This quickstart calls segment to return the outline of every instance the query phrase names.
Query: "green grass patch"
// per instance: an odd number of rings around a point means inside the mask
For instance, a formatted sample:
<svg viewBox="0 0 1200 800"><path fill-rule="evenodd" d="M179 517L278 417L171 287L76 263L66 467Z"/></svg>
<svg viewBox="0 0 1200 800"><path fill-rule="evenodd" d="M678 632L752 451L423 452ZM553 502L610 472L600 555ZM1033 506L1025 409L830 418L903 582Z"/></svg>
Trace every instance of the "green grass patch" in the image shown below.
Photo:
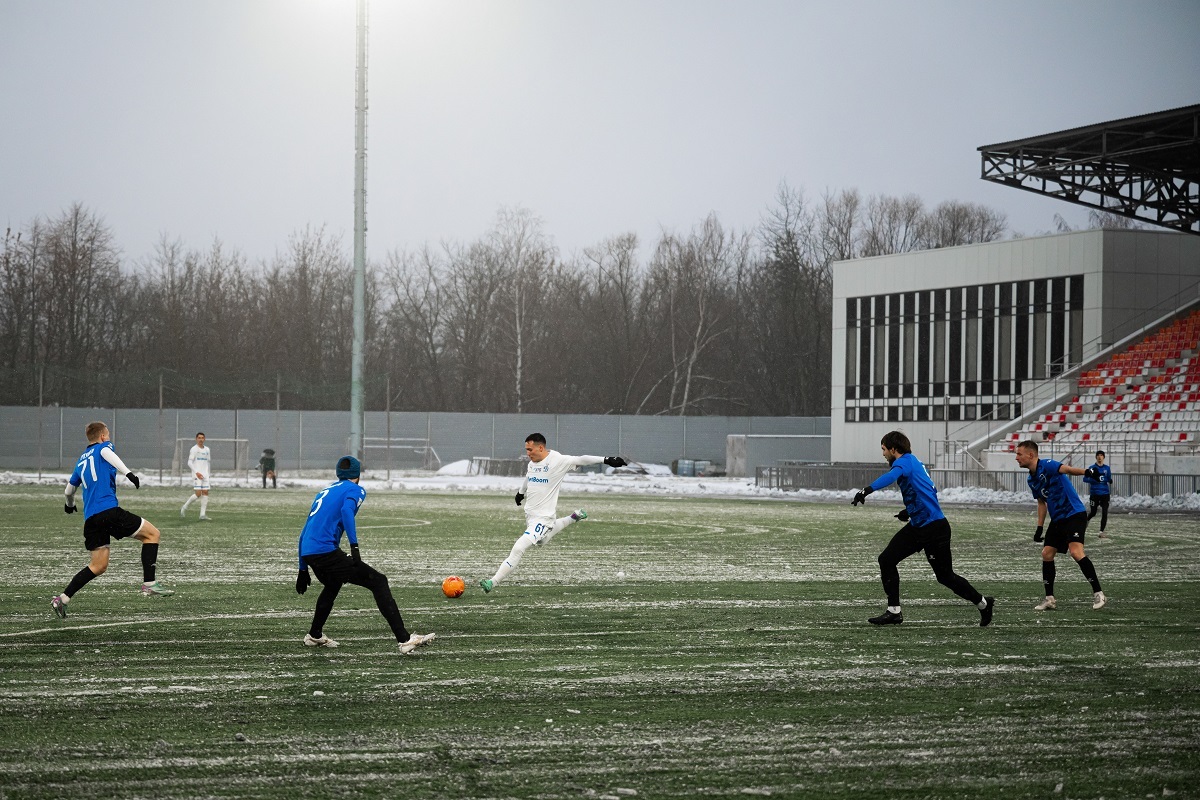
<svg viewBox="0 0 1200 800"><path fill-rule="evenodd" d="M187 492L160 488L122 491L123 502L164 530L158 576L179 592L170 598L141 598L138 544L115 543L109 571L76 595L65 621L52 616L48 601L85 562L80 517L63 515L58 489L0 486L0 793L1 798L484 797L726 797L730 796L927 798L1195 796L1200 769L1200 516L1114 513L1108 539L1088 542L1111 605L1094 613L1088 584L1065 553L1058 558L1057 612L1033 612L1042 590L1030 508L950 508L956 569L998 602L993 627L980 629L977 611L937 584L920 554L901 564L905 624L877 630L864 621L884 606L875 558L898 526L890 508L738 500L565 496L559 512L581 503L592 516L528 555L509 581L487 596L477 586L508 552L524 523L509 496L370 492L359 517L363 558L387 574L409 629L439 636L416 656L401 657L367 591L345 587L325 631L343 644L334 651L303 647L317 587L301 598L293 590L296 543L313 491L217 490L205 524L177 513ZM469 590L457 601L443 598L438 585L450 573L464 576Z"/></svg>

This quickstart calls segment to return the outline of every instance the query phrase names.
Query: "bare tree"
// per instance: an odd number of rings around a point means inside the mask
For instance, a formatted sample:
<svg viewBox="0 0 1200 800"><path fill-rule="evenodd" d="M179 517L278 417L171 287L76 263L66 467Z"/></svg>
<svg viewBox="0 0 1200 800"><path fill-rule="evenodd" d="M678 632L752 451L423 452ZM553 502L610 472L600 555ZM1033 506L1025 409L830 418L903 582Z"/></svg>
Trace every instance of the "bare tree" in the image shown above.
<svg viewBox="0 0 1200 800"><path fill-rule="evenodd" d="M813 415L829 413L832 320L832 272L828 254L840 250L823 235L831 219L841 219L840 215L829 213L829 198L824 198L819 208L810 207L802 193L781 183L774 206L767 211L758 233L760 251L749 271L743 298L744 315L756 323L747 327L744 373L755 408L762 413L782 415ZM834 226L841 236L845 242L845 226Z"/></svg>
<svg viewBox="0 0 1200 800"><path fill-rule="evenodd" d="M445 374L449 366L444 361L448 307L447 292L443 285L450 255L450 245L444 245L441 255L426 246L411 256L392 251L388 254L385 263L384 283L391 293L386 339L397 344L400 351L388 363L393 367L401 366L396 361L408 362L410 353L418 365L412 369L410 378L397 387L399 392L411 391L414 401L422 397L435 408L451 408L446 391Z"/></svg>
<svg viewBox="0 0 1200 800"><path fill-rule="evenodd" d="M467 247L455 249L451 254L445 290L447 307L447 346L453 358L453 392L460 411L496 410L494 389L500 376L495 373L495 365L502 355L497 349L494 320L497 313L498 295L502 290L505 278L489 247L479 241Z"/></svg>
<svg viewBox="0 0 1200 800"><path fill-rule="evenodd" d="M526 208L505 208L500 211L495 225L487 238L490 255L503 279L503 299L510 323L501 328L502 334L509 347L512 361L513 398L516 414L524 411L525 391L523 384L531 337L537 335L538 307L543 298L548 270L552 267L555 255L542 229L542 221Z"/></svg>
<svg viewBox="0 0 1200 800"><path fill-rule="evenodd" d="M947 201L940 204L926 216L922 238L922 244L925 249L931 249L995 241L1001 238L1007 229L1007 217L1002 213L978 204L955 201Z"/></svg>
<svg viewBox="0 0 1200 800"><path fill-rule="evenodd" d="M603 344L595 361L604 365L605 380L600 384L617 390L607 398L606 410L618 413L628 413L638 379L643 373L653 349L652 333L648 321L648 308L652 293L646 289L644 273L637 260L638 238L633 232L605 240L595 247L585 249L583 258L587 268L592 274L590 287L591 299L586 308L586 314L592 328L601 332Z"/></svg>
<svg viewBox="0 0 1200 800"><path fill-rule="evenodd" d="M687 238L665 233L660 240L651 264L651 281L654 286L669 353L669 362L661 376L649 389L638 408L640 414L661 384L667 385L667 397L661 412L682 415L708 401L729 399L719 377L702 371L702 359L719 338L729 333L734 311L733 288L746 266L749 250L749 237L745 234L725 233L715 214L711 214Z"/></svg>
<svg viewBox="0 0 1200 800"><path fill-rule="evenodd" d="M917 249L920 244L923 219L925 214L923 202L915 194L902 197L894 197L883 195L875 195L869 198L862 231L860 257L866 257L907 252Z"/></svg>

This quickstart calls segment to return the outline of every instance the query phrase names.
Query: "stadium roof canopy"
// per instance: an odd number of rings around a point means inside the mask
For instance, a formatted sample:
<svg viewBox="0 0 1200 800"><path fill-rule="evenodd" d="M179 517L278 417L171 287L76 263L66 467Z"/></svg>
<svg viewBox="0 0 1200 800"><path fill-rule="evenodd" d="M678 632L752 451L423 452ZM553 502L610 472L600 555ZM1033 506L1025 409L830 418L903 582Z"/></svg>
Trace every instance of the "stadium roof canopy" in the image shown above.
<svg viewBox="0 0 1200 800"><path fill-rule="evenodd" d="M978 148L982 155L982 178L1112 213L1194 234L1200 235L1200 104L1108 122Z"/></svg>

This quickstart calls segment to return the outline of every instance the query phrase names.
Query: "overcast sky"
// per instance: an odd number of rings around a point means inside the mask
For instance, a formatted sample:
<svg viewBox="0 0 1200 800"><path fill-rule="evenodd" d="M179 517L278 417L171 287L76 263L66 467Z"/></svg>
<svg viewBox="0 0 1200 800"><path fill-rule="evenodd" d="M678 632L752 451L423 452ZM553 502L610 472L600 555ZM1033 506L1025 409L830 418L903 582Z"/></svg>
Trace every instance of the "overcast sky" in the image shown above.
<svg viewBox="0 0 1200 800"><path fill-rule="evenodd" d="M651 245L662 229L685 232L713 211L728 228L755 227L782 180L811 196L854 187L865 195L917 193L929 207L946 200L974 201L1004 211L1015 230L1028 235L1053 229L1055 212L1080 226L1087 210L980 180L979 146L1200 102L1200 1L1105 0L816 2L757 0L372 0L370 10L367 244L370 258L443 240L469 241L487 232L501 206L530 208L565 255L629 230ZM353 243L355 10L354 0L0 0L0 223L17 228L79 202L106 221L130 262L147 256L163 233L201 250L217 239L256 262L273 256L296 230L323 226L351 251Z"/></svg>

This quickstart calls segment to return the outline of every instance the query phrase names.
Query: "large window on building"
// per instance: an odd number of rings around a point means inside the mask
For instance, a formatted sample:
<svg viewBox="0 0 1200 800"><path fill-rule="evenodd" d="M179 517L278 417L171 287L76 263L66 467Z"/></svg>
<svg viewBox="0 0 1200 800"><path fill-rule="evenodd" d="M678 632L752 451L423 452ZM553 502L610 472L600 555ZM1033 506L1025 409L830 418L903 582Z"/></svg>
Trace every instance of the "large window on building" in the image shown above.
<svg viewBox="0 0 1200 800"><path fill-rule="evenodd" d="M847 298L846 359L846 421L1008 419L1018 412L1023 381L1051 378L1081 362L1083 348L1083 275L998 283Z"/></svg>

